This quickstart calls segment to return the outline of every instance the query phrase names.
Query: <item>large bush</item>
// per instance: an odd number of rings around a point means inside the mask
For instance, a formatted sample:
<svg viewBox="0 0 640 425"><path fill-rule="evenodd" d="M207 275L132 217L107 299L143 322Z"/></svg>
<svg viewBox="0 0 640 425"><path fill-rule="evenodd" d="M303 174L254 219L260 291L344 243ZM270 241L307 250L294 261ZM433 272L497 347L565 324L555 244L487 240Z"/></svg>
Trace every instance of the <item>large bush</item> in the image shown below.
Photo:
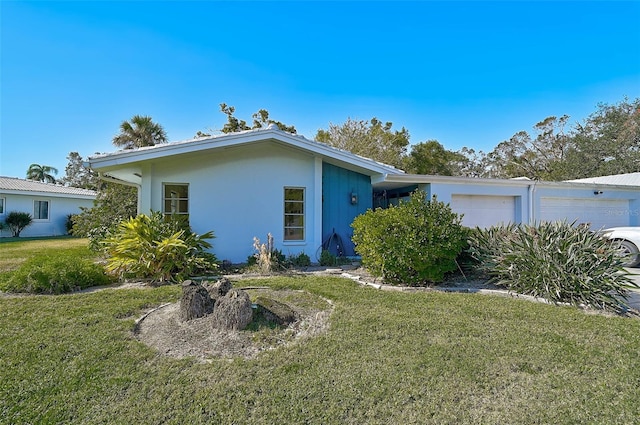
<svg viewBox="0 0 640 425"><path fill-rule="evenodd" d="M11 276L7 281L2 283L0 287L3 291L12 292L47 294L58 294L70 292L86 288L110 283L110 279L105 273L104 268L90 259L83 258L69 254L54 254L49 253L34 256L23 263Z"/></svg>
<svg viewBox="0 0 640 425"><path fill-rule="evenodd" d="M522 225L506 227L494 227L486 229L476 229L471 234L469 239L471 255L478 260L480 269L490 276L493 282L502 285L515 292L541 297L554 302L589 306L614 311L619 311L627 306L623 303L628 288L635 286L624 269L617 247L610 241L589 230L588 226L578 225L564 221L544 222L537 225Z"/></svg>
<svg viewBox="0 0 640 425"><path fill-rule="evenodd" d="M383 209L369 210L356 218L352 224L354 230L353 241L356 246L356 251L362 258L362 263L372 274L383 277L387 283L420 286L442 281L446 273L457 269L455 259L465 245L467 231L460 224L461 216L454 213L448 205L438 201L435 197L431 200L426 200L426 192L418 190L413 193L408 201Z"/></svg>
<svg viewBox="0 0 640 425"><path fill-rule="evenodd" d="M214 238L213 231L197 236L182 220L172 219L167 221L160 212L152 212L149 216L142 214L121 222L113 233L103 242L108 256L107 263L107 270L122 279L127 278L136 278L147 279L153 282L180 281L194 274L209 271L217 267L215 257L204 250L213 246L205 240Z"/></svg>

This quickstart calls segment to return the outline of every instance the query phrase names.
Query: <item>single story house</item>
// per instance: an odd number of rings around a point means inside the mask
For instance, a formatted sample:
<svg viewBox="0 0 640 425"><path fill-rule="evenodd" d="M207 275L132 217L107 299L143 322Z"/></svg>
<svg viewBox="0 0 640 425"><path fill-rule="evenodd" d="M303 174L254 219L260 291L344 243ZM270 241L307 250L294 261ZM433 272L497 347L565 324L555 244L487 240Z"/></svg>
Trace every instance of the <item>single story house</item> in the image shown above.
<svg viewBox="0 0 640 425"><path fill-rule="evenodd" d="M32 223L21 232L21 237L58 236L67 234L66 225L68 215L81 213L80 207L91 208L96 197L95 191L17 178L0 176L0 222L4 222L8 214L13 211L29 213L33 219ZM5 237L13 236L8 229L0 230L0 236Z"/></svg>
<svg viewBox="0 0 640 425"><path fill-rule="evenodd" d="M304 252L316 260L324 242L334 241L332 248L346 255L354 255L351 224L355 217L370 208L384 207L397 202L418 188L451 205L454 211L464 214L463 224L470 226L488 226L502 222L530 222L563 218L591 223L594 228L637 224L637 218L629 212L640 209L640 187L634 187L592 183L560 182L554 183L519 180L478 179L407 174L399 169L271 127L195 139L88 157L86 164L109 179L139 188L139 212L160 211L167 215L175 214L187 216L194 231L201 233L211 230L215 232L214 251L218 258L243 263L252 252L253 237L265 241L268 233L272 233L277 248L288 256Z"/></svg>

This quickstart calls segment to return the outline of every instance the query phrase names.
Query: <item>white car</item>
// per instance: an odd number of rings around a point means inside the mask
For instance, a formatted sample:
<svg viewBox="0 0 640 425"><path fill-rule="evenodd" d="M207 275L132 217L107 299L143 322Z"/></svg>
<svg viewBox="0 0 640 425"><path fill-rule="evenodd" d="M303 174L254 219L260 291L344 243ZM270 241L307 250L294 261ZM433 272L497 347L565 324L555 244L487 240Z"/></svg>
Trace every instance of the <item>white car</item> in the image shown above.
<svg viewBox="0 0 640 425"><path fill-rule="evenodd" d="M640 227L617 227L615 228L603 229L602 232L604 236L619 242L621 255L625 257L625 267L634 267L640 264Z"/></svg>

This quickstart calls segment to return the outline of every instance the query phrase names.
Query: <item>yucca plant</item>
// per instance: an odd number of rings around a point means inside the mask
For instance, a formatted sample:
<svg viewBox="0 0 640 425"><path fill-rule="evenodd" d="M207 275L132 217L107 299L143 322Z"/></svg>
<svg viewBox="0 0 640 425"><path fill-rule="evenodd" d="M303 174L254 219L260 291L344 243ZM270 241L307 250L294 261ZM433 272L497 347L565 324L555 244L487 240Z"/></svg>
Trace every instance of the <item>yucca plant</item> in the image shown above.
<svg viewBox="0 0 640 425"><path fill-rule="evenodd" d="M564 221L542 222L536 225L523 225L475 230L470 237L470 250L477 260L481 262L480 268L491 276L492 281L515 292L544 298L553 302L584 306L619 312L628 308L625 302L628 290L635 285L623 267L623 263L613 243L593 232L586 226Z"/></svg>
<svg viewBox="0 0 640 425"><path fill-rule="evenodd" d="M32 224L34 218L29 214L25 212L12 211L6 216L5 223L12 233L12 237L19 237L21 232L28 226Z"/></svg>
<svg viewBox="0 0 640 425"><path fill-rule="evenodd" d="M472 259L475 270L480 274L486 276L490 275L496 266L495 262L503 251L505 242L515 237L517 225L509 222L508 224L486 228L474 228L469 230L469 245L466 251Z"/></svg>
<svg viewBox="0 0 640 425"><path fill-rule="evenodd" d="M148 279L154 282L181 281L196 272L210 270L217 267L214 256L204 251L213 246L206 240L214 238L213 232L208 232L201 235L194 234L182 221L172 219L167 221L160 212L152 212L149 216L142 214L121 222L114 233L103 242L108 256L106 270L120 278L137 278Z"/></svg>

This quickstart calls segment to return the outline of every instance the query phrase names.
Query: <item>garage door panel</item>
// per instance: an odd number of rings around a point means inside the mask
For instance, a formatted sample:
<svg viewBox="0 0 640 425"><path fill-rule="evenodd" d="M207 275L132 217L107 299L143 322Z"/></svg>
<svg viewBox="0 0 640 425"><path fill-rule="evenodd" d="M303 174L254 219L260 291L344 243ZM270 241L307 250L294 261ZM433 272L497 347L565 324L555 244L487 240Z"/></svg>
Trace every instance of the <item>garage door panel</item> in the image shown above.
<svg viewBox="0 0 640 425"><path fill-rule="evenodd" d="M541 198L540 205L540 216L538 221L547 221L566 220L570 222L585 223L590 225L592 229L596 229L629 225L629 202L626 200L612 200L608 199L604 200L571 198Z"/></svg>
<svg viewBox="0 0 640 425"><path fill-rule="evenodd" d="M470 227L479 227L484 228L492 226L516 221L516 201L514 196L493 196L471 195L452 195L451 202L451 207L453 211L459 214L464 214L462 220L462 225Z"/></svg>

